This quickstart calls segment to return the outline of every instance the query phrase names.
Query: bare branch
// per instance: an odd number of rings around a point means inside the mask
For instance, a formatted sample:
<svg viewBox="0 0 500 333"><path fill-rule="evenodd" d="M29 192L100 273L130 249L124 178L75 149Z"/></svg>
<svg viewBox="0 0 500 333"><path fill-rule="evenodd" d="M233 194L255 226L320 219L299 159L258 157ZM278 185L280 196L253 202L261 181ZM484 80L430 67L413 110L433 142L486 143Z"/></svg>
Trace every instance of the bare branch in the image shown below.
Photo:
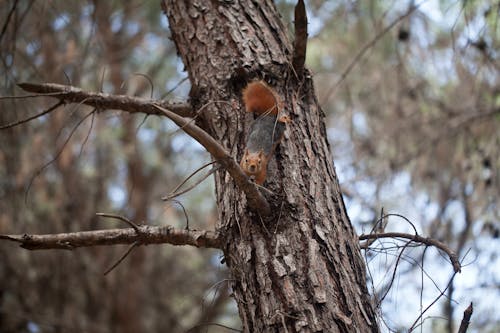
<svg viewBox="0 0 500 333"><path fill-rule="evenodd" d="M152 105L156 104L168 109L172 112L181 116L195 116L194 112L189 104L183 103L172 103L122 95L114 95L96 92L88 92L76 87L65 85L50 83L39 84L27 83L21 83L17 86L28 92L42 94L51 94L48 96L57 98L63 102L81 103L95 107L99 109L118 109L132 113L143 113L161 116L166 116Z"/></svg>
<svg viewBox="0 0 500 333"><path fill-rule="evenodd" d="M136 242L141 245L158 244L187 245L206 248L219 248L223 245L219 234L211 231L206 231L186 230L176 229L170 226L160 226L138 225L138 233L134 228L87 231L55 234L35 235L23 234L25 235L0 235L0 239L4 239L20 243L21 247L31 250L52 249L61 249L72 250L76 248L104 245L131 244Z"/></svg>
<svg viewBox="0 0 500 333"><path fill-rule="evenodd" d="M19 1L15 0L13 5L10 11L9 12L5 22L0 33L0 43L3 38L7 29L8 25L10 22L12 16L15 11Z"/></svg>
<svg viewBox="0 0 500 333"><path fill-rule="evenodd" d="M294 43L294 50L292 63L295 71L298 76L301 78L304 67L306 57L307 41L308 34L307 29L307 16L305 8L304 0L298 0L294 13L295 38Z"/></svg>
<svg viewBox="0 0 500 333"><path fill-rule="evenodd" d="M64 104L64 102L62 101L58 101L57 103L45 110L40 113L18 121L4 125L0 126L0 130L1 130L14 127L30 121L43 116L53 111L59 107L60 106Z"/></svg>
<svg viewBox="0 0 500 333"><path fill-rule="evenodd" d="M138 242L133 242L125 252L111 267L106 270L103 274L105 276L115 269L132 251L134 248L140 245Z"/></svg>
<svg viewBox="0 0 500 333"><path fill-rule="evenodd" d="M473 311L473 303L471 302L470 304L464 312L463 318L460 325L458 332L459 333L466 333Z"/></svg>
<svg viewBox="0 0 500 333"><path fill-rule="evenodd" d="M394 267L393 273L390 280L388 285L385 286L385 291L381 296L377 297L377 301L376 308L379 308L384 300L388 294L394 283L396 276L396 275L400 260L403 258L403 254L405 250L409 245L412 241L408 241L403 247L398 256Z"/></svg>
<svg viewBox="0 0 500 333"><path fill-rule="evenodd" d="M209 162L196 170L179 184L179 185L175 187L175 189L171 191L171 193L161 198L164 201L168 201L172 199L188 192L197 186L201 183L212 174L219 169L219 166L213 167L209 172L204 175L192 185L181 191L178 190L190 179L196 174L208 166L209 166L215 163L216 162Z"/></svg>
<svg viewBox="0 0 500 333"><path fill-rule="evenodd" d="M171 201L177 204L181 207L183 212L186 219L186 223L185 230L189 230L189 218L186 210L183 204L178 200L174 200L176 199L172 200Z"/></svg>
<svg viewBox="0 0 500 333"><path fill-rule="evenodd" d="M419 325L416 325L419 321L428 310L443 296L450 286L453 281L455 276L458 273L455 271L449 281L447 285L433 301L422 311L418 317L411 326L408 331L409 333L414 331Z"/></svg>
<svg viewBox="0 0 500 333"><path fill-rule="evenodd" d="M455 272L461 272L461 265L455 252L451 250L448 246L441 242L435 239L423 237L415 234L411 234L395 232L388 232L386 233L376 233L364 235L360 235L359 238L360 241L373 239L390 238L399 238L408 239L415 242L424 244L436 247L444 252L448 255L453 266ZM363 245L361 245L362 248L367 248Z"/></svg>
<svg viewBox="0 0 500 333"><path fill-rule="evenodd" d="M207 326L217 326L225 329L231 331L238 332L242 332L244 331L234 328L224 325L217 323L213 323L207 322L209 323L205 323L199 324L189 329L187 332L191 332L196 329L200 327Z"/></svg>
<svg viewBox="0 0 500 333"><path fill-rule="evenodd" d="M126 217L114 214L102 213L96 213L97 217L98 216L115 219L119 220L125 223L131 227L137 232L139 232L139 226L135 223L127 218Z"/></svg>
<svg viewBox="0 0 500 333"><path fill-rule="evenodd" d="M31 178L25 192L25 203L27 203L28 197L28 195L35 179L50 165L55 161L57 160L64 150L66 146L72 137L73 135L79 127L89 116L94 114L96 112L95 109L89 113L82 118L78 122L73 128L64 142L62 146L53 158L49 161L40 167Z"/></svg>
<svg viewBox="0 0 500 333"><path fill-rule="evenodd" d="M161 99L163 99L165 98L178 88L180 85L189 79L187 76L182 79L172 88L166 92L161 96Z"/></svg>

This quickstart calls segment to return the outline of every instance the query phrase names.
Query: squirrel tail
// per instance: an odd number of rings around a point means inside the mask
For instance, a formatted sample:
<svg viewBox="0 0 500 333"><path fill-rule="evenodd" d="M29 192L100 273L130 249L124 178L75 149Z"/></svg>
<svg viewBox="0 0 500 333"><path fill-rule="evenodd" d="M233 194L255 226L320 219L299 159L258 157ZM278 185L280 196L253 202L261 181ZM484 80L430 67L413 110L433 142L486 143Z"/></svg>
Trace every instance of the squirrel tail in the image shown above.
<svg viewBox="0 0 500 333"><path fill-rule="evenodd" d="M264 81L254 81L249 83L243 91L243 99L245 106L247 112L253 112L259 115L265 114L266 115L277 115L279 111L278 108L278 100L276 94L272 88L267 85Z"/></svg>

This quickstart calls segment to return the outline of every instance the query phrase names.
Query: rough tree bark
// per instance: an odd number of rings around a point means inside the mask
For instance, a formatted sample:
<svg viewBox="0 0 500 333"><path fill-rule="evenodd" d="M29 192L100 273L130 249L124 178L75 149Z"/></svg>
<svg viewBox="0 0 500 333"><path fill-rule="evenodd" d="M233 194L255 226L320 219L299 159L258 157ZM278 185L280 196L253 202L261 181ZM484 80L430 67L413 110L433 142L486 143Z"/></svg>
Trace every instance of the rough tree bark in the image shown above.
<svg viewBox="0 0 500 333"><path fill-rule="evenodd" d="M270 166L266 187L274 193L268 198L273 208L272 216L264 218L248 208L246 199L225 171L216 173L216 194L219 216L218 230L223 234L225 260L230 269L233 290L245 332L379 332L377 321L367 290L365 278L365 264L361 255L357 238L345 210L326 135L324 115L316 99L311 78L307 72L295 74L291 67L292 47L274 4L270 1L184 1L164 0L162 6L168 18L172 35L192 83L191 100L196 110L201 110L197 122L239 160L243 154L244 141L253 115L245 114L241 101L242 77L271 79L285 102L285 109L292 119L286 130L285 136Z"/></svg>

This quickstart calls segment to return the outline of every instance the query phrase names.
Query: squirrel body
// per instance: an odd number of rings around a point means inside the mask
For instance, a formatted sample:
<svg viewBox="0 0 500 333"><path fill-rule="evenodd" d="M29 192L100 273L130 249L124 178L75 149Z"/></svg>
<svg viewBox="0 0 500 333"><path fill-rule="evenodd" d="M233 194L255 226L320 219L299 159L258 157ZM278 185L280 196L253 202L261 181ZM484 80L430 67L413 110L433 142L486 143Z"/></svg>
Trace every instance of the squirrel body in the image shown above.
<svg viewBox="0 0 500 333"><path fill-rule="evenodd" d="M240 165L243 170L249 177L253 177L256 183L261 185L265 182L267 173L267 165L283 136L285 128L285 121L278 119L279 108L277 95L269 86L262 81L255 81L248 84L243 91L243 99L247 112L252 112L258 115L251 127L246 142L246 147Z"/></svg>

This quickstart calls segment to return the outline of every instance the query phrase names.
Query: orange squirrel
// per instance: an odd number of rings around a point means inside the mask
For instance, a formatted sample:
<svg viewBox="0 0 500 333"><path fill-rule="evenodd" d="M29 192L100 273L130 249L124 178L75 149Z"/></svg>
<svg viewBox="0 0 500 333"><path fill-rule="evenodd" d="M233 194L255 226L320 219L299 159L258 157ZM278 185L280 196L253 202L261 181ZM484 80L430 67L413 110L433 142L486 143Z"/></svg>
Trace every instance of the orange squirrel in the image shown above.
<svg viewBox="0 0 500 333"><path fill-rule="evenodd" d="M271 87L261 81L255 81L248 84L243 91L243 99L247 112L253 112L259 116L252 124L246 143L246 147L240 166L247 175L254 177L256 183L261 185L265 182L267 171L267 165L283 136L286 120L278 119L279 105L277 95Z"/></svg>

